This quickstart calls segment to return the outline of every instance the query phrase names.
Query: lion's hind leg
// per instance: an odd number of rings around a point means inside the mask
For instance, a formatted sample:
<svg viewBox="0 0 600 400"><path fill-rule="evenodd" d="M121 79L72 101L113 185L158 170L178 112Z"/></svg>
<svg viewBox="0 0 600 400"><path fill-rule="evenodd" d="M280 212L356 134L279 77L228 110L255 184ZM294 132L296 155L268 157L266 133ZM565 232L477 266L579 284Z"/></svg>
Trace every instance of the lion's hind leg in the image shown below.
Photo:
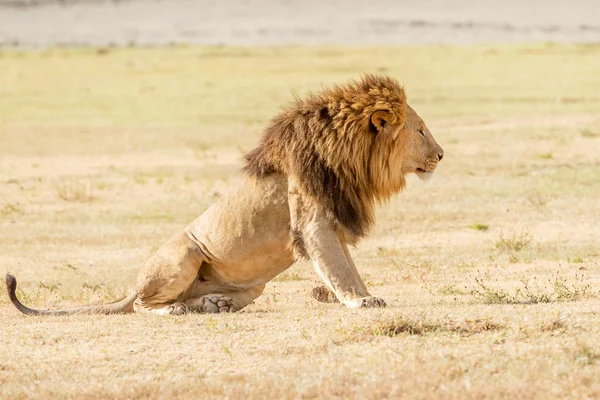
<svg viewBox="0 0 600 400"><path fill-rule="evenodd" d="M190 308L184 301L189 298L188 294L197 279L199 270L204 260L204 256L199 250L197 245L189 239L185 232L181 232L160 248L148 260L138 276L136 287L137 298L133 306L135 311L160 315L180 315L189 312Z"/></svg>

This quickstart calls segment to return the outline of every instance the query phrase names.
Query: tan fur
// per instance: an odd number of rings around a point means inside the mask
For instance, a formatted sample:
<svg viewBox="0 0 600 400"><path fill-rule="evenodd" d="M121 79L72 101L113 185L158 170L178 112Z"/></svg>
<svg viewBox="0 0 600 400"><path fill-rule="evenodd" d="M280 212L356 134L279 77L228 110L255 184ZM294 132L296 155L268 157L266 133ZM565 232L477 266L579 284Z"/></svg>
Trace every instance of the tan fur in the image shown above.
<svg viewBox="0 0 600 400"><path fill-rule="evenodd" d="M374 223L374 206L405 188L405 174L414 173L424 176L432 173L444 154L421 119L407 103L403 87L391 77L368 75L358 81L324 90L296 101L271 121L258 147L246 156L246 179L165 244L148 260L139 275L135 293L115 305L87 307L72 310L38 311L23 306L15 296L16 280L7 276L10 300L25 314L99 313L141 311L163 314L181 314L189 311L204 312L236 311L244 307L261 294L266 283L291 266L298 257L309 259L327 287L341 303L351 308L386 306L384 301L369 294L348 251L348 246L368 234Z"/></svg>

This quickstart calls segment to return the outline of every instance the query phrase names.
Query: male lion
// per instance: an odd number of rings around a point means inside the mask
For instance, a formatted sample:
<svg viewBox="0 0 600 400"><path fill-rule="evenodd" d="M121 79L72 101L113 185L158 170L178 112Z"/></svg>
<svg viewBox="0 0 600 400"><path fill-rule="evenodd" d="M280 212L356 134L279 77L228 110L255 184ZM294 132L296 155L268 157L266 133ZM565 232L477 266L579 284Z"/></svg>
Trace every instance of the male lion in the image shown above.
<svg viewBox="0 0 600 400"><path fill-rule="evenodd" d="M8 293L13 304L23 313L34 315L60 315L76 313L94 313L107 314L138 311L164 315L191 312L215 313L241 310L260 295L269 281L288 268L299 258L309 259L326 286L342 304L350 308L386 306L384 300L370 295L348 251L348 245L354 245L369 232L374 223L374 205L405 188L405 174L415 173L423 177L432 173L444 154L419 116L407 103L403 87L395 80L387 76L366 75L361 80L327 89L299 100L271 120L258 147L245 156L245 179L151 256L138 276L135 292L116 303L63 310L34 310L22 305L15 295L16 279L10 275L5 276Z"/></svg>

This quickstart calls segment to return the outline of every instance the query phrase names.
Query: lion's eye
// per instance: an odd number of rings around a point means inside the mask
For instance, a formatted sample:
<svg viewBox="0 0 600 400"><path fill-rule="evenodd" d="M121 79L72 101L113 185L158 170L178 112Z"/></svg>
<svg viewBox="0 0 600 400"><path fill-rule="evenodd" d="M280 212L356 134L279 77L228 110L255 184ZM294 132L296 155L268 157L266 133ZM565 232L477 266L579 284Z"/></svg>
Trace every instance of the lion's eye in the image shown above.
<svg viewBox="0 0 600 400"><path fill-rule="evenodd" d="M425 136L423 129L419 129L419 132L422 137L426 137Z"/></svg>

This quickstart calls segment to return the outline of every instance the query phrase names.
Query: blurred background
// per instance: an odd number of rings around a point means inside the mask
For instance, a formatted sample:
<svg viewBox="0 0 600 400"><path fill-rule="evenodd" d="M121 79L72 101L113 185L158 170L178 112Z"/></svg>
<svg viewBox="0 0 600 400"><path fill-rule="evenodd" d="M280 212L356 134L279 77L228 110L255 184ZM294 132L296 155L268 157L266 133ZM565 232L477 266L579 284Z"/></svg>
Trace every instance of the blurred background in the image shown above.
<svg viewBox="0 0 600 400"><path fill-rule="evenodd" d="M594 0L558 0L550 2L542 0L448 0L382 0L370 2L355 0L255 0L115 0L0 0L0 44L9 45L34 46L54 44L77 45L121 45L136 44L153 45L177 43L247 45L322 44L370 45L379 44L467 43L516 42L530 41L591 42L600 40L599 3Z"/></svg>

